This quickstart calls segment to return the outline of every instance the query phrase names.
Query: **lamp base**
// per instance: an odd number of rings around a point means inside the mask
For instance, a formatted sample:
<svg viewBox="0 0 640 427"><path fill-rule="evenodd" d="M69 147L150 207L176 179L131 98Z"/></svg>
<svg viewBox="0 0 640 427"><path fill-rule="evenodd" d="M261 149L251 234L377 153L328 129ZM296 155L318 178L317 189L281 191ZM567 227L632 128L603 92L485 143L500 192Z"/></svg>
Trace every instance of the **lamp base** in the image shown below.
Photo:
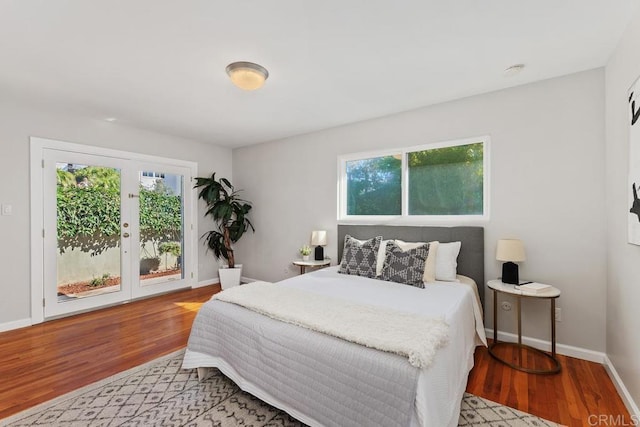
<svg viewBox="0 0 640 427"><path fill-rule="evenodd" d="M511 262L504 262L502 270L502 282L505 283L519 285L519 279L518 264Z"/></svg>
<svg viewBox="0 0 640 427"><path fill-rule="evenodd" d="M315 249L315 254L314 259L318 261L324 260L324 251L322 246L316 246Z"/></svg>

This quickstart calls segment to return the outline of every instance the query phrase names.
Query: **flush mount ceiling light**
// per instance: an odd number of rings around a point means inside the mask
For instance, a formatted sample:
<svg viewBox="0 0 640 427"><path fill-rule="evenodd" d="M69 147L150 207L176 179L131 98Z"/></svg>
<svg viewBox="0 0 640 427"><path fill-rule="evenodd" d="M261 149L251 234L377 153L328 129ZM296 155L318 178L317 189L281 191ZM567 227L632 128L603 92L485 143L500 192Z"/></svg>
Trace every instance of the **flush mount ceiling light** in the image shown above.
<svg viewBox="0 0 640 427"><path fill-rule="evenodd" d="M513 76L519 73L525 68L525 64L516 64L509 67L504 70L504 75L507 76Z"/></svg>
<svg viewBox="0 0 640 427"><path fill-rule="evenodd" d="M235 62L230 64L226 67L226 71L233 83L238 87L244 90L256 90L263 86L269 75L268 71L263 67L261 65L249 62Z"/></svg>

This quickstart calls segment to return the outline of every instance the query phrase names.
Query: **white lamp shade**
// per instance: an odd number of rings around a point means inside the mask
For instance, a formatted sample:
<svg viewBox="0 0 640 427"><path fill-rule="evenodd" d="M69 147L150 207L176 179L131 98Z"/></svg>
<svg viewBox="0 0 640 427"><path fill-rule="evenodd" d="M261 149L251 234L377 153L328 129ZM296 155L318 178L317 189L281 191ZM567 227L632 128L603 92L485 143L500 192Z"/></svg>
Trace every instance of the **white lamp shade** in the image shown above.
<svg viewBox="0 0 640 427"><path fill-rule="evenodd" d="M515 239L502 239L498 241L496 254L496 258L498 261L517 262L526 261L524 246L521 240Z"/></svg>
<svg viewBox="0 0 640 427"><path fill-rule="evenodd" d="M327 245L327 232L323 230L319 230L321 231L312 231L311 244L311 245L316 246L322 246Z"/></svg>

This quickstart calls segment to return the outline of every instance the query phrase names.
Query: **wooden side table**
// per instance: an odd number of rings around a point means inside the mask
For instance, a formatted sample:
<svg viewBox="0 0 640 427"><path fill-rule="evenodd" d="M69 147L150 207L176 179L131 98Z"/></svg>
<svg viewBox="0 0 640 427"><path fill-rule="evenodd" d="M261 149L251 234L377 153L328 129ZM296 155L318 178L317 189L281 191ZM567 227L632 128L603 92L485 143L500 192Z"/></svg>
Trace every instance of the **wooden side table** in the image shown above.
<svg viewBox="0 0 640 427"><path fill-rule="evenodd" d="M493 343L489 346L488 351L492 357L514 369L533 374L554 374L560 372L561 366L557 358L556 349L555 301L561 294L560 290L554 287L538 293L527 292L512 284L508 284L504 283L500 280L492 280L487 283L489 288L493 290L493 316L494 330ZM551 310L551 340L552 350L551 355L539 349L523 344L522 343L521 310L521 302L522 298L531 298L546 299L550 300ZM502 293L516 296L518 343L498 342L497 314L498 298L498 293ZM519 364L511 363L499 357L493 350L498 346L510 346L517 346L520 350L526 348L551 360L553 366L549 369L531 369L523 366L521 353L519 359Z"/></svg>
<svg viewBox="0 0 640 427"><path fill-rule="evenodd" d="M329 266L331 262L331 260L327 258L323 260L313 260L305 261L300 259L293 261L293 264L300 267L300 274L304 274L307 267L314 268Z"/></svg>

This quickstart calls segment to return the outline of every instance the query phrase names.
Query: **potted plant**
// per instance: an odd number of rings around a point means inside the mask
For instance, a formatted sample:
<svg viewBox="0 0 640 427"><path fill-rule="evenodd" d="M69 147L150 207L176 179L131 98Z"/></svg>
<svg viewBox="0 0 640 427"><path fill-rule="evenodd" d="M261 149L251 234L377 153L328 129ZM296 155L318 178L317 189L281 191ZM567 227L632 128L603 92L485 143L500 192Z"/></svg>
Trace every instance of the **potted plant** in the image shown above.
<svg viewBox="0 0 640 427"><path fill-rule="evenodd" d="M172 241L167 241L169 242L164 242L159 245L159 255L165 254L165 267L168 271L170 269L168 263L168 255L172 255L176 257L175 269L179 269L181 250L181 246L180 242Z"/></svg>
<svg viewBox="0 0 640 427"><path fill-rule="evenodd" d="M255 229L247 216L252 207L251 203L239 197L239 190L235 190L233 186L226 178L216 179L214 172L211 177L197 177L195 187L200 189L198 197L206 202L207 208L205 216L209 215L213 220L217 229L211 230L202 236L205 240L207 247L212 250L218 260L222 259L226 260L226 265L219 269L219 276L222 289L239 285L241 276L241 264L236 264L232 244L237 242L250 227L255 233Z"/></svg>
<svg viewBox="0 0 640 427"><path fill-rule="evenodd" d="M150 272L158 270L161 261L159 257L145 257L140 259L140 268L139 272L141 276L150 274Z"/></svg>
<svg viewBox="0 0 640 427"><path fill-rule="evenodd" d="M307 245L303 245L299 250L299 251L302 256L303 261L307 261L309 260L309 256L311 252L311 248Z"/></svg>

